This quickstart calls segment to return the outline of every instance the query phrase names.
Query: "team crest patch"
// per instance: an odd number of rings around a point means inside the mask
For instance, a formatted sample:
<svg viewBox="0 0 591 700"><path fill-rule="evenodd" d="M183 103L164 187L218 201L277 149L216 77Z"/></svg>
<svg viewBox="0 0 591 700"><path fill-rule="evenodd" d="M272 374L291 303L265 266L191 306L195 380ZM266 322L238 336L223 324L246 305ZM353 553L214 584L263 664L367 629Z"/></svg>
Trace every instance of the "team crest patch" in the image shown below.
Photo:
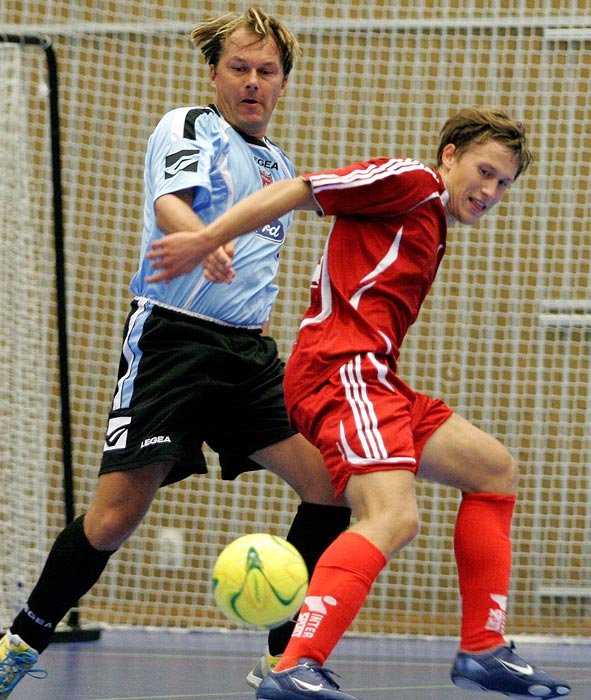
<svg viewBox="0 0 591 700"><path fill-rule="evenodd" d="M273 180L272 176L270 173L263 170L259 169L260 176L261 178L261 182L263 187L267 187L268 185L272 184Z"/></svg>

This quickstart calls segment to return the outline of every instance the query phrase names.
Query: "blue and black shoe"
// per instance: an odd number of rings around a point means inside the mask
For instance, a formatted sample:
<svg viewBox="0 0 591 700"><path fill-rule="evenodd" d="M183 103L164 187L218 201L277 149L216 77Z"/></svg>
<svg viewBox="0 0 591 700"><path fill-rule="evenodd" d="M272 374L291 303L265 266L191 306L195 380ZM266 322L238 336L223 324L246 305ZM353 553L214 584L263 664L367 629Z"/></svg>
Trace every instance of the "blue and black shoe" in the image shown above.
<svg viewBox="0 0 591 700"><path fill-rule="evenodd" d="M540 669L531 665L514 653L515 646L512 641L509 646L502 646L487 653L478 653L458 652L451 673L451 680L458 687L473 690L482 690L495 691L513 698L532 700L536 699L547 700L566 697L570 692L570 685L564 681L552 677Z"/></svg>
<svg viewBox="0 0 591 700"><path fill-rule="evenodd" d="M272 671L266 675L256 690L255 697L260 700L359 700L354 697L341 691L338 685L333 679L333 672L306 658L302 658L297 666L278 672Z"/></svg>

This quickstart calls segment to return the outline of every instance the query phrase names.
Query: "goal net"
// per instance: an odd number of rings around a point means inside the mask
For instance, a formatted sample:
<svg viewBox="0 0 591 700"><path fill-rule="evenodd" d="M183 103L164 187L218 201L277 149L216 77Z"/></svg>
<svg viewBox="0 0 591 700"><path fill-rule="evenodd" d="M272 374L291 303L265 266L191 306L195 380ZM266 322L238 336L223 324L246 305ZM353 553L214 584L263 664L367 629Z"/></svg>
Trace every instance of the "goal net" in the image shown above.
<svg viewBox="0 0 591 700"><path fill-rule="evenodd" d="M508 627L510 634L556 634L580 638L591 636L591 369L591 252L588 155L591 144L591 14L571 0L517 0L511 3L434 3L421 0L336 2L269 0L264 9L283 18L299 37L303 50L268 133L287 152L301 173L380 156L411 156L433 164L440 125L460 106L499 105L527 124L536 161L505 200L477 226L450 228L448 249L437 282L403 348L399 372L414 388L443 398L462 415L503 441L520 463L521 483L513 530L514 560ZM127 286L136 266L142 214L143 159L147 139L161 115L175 106L206 104L212 100L207 68L188 42L189 31L202 19L246 7L244 3L205 0L201 3L121 0L117 3L23 0L18 9L0 6L2 31L47 34L57 54L60 85L73 447L76 509L83 513L94 490L130 294ZM42 60L30 47L0 45L0 79L7 106L1 114L0 215L2 418L2 508L5 531L0 548L1 622L10 622L15 596L35 580L49 545L64 524L57 382L48 124ZM101 580L81 602L81 621L101 625L235 629L214 606L209 577L217 554L227 542L246 532L268 531L285 536L298 501L286 485L266 472L249 473L233 483L221 482L216 456L209 454L211 473L162 490L143 524L110 563ZM459 605L452 539L459 494L418 480L421 533L382 573L351 631L363 634L458 635ZM286 358L308 299L308 283L330 223L298 213L285 248L272 330Z"/></svg>
<svg viewBox="0 0 591 700"><path fill-rule="evenodd" d="M56 387L54 330L56 312L52 292L54 285L51 216L51 170L49 166L49 137L48 120L43 108L43 52L10 43L0 43L0 89L3 105L0 115L0 319L0 410L2 429L0 454L1 508L4 534L0 540L0 614L3 623L9 613L19 609L44 560L50 523L56 514L63 518L61 504L63 498L55 482L51 456L59 457L54 448L60 425L55 416Z"/></svg>

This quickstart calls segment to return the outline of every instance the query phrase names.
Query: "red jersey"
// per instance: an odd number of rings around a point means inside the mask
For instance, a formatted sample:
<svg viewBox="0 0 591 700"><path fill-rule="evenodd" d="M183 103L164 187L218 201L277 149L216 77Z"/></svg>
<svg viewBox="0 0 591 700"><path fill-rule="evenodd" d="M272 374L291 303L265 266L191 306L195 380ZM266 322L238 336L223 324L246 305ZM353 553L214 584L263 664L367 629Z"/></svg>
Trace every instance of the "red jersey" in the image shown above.
<svg viewBox="0 0 591 700"><path fill-rule="evenodd" d="M311 184L320 215L334 215L335 219L311 285L311 303L301 323L299 334L286 368L286 398L291 405L323 383L343 362L355 355L370 352L382 357L395 368L401 344L409 328L417 318L421 306L432 285L445 250L447 226L444 207L448 197L440 173L415 160L398 158L383 159L350 165L349 167L302 176Z"/></svg>

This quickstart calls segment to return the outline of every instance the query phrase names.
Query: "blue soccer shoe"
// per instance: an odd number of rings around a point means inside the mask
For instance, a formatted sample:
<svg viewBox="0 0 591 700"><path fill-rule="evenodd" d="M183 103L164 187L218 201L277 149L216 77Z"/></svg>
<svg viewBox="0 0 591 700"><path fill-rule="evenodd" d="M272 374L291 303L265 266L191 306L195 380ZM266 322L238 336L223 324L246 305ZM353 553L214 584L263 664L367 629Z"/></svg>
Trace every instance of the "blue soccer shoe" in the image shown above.
<svg viewBox="0 0 591 700"><path fill-rule="evenodd" d="M471 690L483 690L494 691L513 698L533 700L537 699L546 700L566 697L571 691L570 685L563 680L555 679L540 669L531 665L514 653L514 645L512 641L509 646L502 646L487 653L478 653L458 652L451 673L451 680L456 686Z"/></svg>
<svg viewBox="0 0 591 700"><path fill-rule="evenodd" d="M333 679L333 672L306 658L302 658L297 666L278 672L272 671L266 675L256 690L255 697L260 700L359 700L354 697L339 690L339 686Z"/></svg>

